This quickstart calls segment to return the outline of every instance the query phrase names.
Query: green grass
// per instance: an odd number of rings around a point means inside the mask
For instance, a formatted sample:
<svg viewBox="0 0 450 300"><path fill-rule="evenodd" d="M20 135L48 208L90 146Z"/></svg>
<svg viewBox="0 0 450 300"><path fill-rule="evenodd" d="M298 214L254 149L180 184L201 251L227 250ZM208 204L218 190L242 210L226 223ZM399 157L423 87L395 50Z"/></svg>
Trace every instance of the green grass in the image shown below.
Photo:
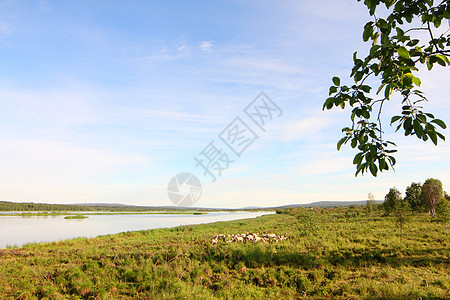
<svg viewBox="0 0 450 300"><path fill-rule="evenodd" d="M393 217L382 217L379 211L367 216L362 208L335 208L331 209L314 209L315 224L313 228L300 217L296 217L298 210L289 210L289 214L269 215L253 219L116 234L90 239L83 238L44 244L30 244L22 248L0 250L0 299L124 299L128 298L139 299L298 299L419 299L450 299L450 239L441 223L431 222L428 215L414 215L406 226L402 242ZM288 240L277 243L229 243L221 242L211 245L211 236L218 234L235 234L244 232L271 233L288 236Z"/></svg>

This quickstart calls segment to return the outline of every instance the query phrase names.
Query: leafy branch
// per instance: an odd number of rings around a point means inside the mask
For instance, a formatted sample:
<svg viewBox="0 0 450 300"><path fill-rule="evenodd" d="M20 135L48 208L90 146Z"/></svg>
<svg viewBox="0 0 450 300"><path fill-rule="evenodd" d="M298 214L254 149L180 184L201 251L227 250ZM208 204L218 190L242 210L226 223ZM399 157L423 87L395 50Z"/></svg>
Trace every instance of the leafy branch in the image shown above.
<svg viewBox="0 0 450 300"><path fill-rule="evenodd" d="M424 141L431 140L436 146L439 139L445 140L444 135L436 131L437 126L445 130L446 125L442 120L435 118L433 114L424 112L419 104L427 99L422 91L418 89L422 81L416 76L419 64L426 65L429 71L437 64L444 67L449 66L450 29L441 34L436 34L443 20L450 20L450 0L445 0L434 6L434 0L410 0L406 1L394 0L365 0L364 3L373 19L364 26L363 42L372 42L368 55L363 59L357 58L357 51L353 55L353 66L350 76L354 81L354 85L342 85L339 77L332 77L333 84L329 89L329 95L322 108L331 109L336 106L344 109L347 104L353 108L351 112L351 126L344 127L342 131L345 135L337 143L338 151L343 144L348 143L359 151L355 156L353 162L356 167L356 175L369 171L375 177L379 171L388 170L394 167L396 161L393 155L396 151L394 142L385 140L383 136L381 117L384 103L393 99L394 94L402 95L401 114L392 116L390 124L397 124L396 131L402 130L405 136L413 135ZM374 99L371 86L365 83L370 78L378 78L380 82L375 95L382 95L380 99ZM385 19L375 17L376 8L383 3L390 13ZM421 27L411 26L412 20L421 20ZM427 30L429 39L424 38L418 34L412 35ZM378 112L374 107L378 104Z"/></svg>

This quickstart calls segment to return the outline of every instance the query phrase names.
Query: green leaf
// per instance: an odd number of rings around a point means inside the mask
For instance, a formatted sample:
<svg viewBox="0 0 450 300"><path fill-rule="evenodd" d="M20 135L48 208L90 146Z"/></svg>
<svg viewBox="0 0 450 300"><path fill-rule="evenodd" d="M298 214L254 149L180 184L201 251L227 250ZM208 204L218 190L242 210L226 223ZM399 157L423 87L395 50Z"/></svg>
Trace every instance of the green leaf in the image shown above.
<svg viewBox="0 0 450 300"><path fill-rule="evenodd" d="M361 85L361 87L360 87L364 92L369 93L371 89L371 87L367 85Z"/></svg>
<svg viewBox="0 0 450 300"><path fill-rule="evenodd" d="M376 165L371 162L369 166L371 172L374 177L378 176L377 175L377 172L378 170Z"/></svg>
<svg viewBox="0 0 450 300"><path fill-rule="evenodd" d="M394 149L390 150L386 150L383 152L390 153L394 153L398 151Z"/></svg>
<svg viewBox="0 0 450 300"><path fill-rule="evenodd" d="M421 80L417 77L413 76L412 78L412 82L418 86L422 85L421 84Z"/></svg>
<svg viewBox="0 0 450 300"><path fill-rule="evenodd" d="M376 157L377 153L377 149L375 145L371 145L370 148L370 153L372 157Z"/></svg>
<svg viewBox="0 0 450 300"><path fill-rule="evenodd" d="M391 124L392 126L392 124L402 118L402 116L393 116L391 119L390 125Z"/></svg>
<svg viewBox="0 0 450 300"><path fill-rule="evenodd" d="M335 86L331 86L329 89L329 95L333 95L332 94L337 92L337 87Z"/></svg>
<svg viewBox="0 0 450 300"><path fill-rule="evenodd" d="M356 66L358 60L357 57L357 51L353 53L353 60Z"/></svg>
<svg viewBox="0 0 450 300"><path fill-rule="evenodd" d="M384 159L380 159L379 162L379 168L380 170L387 169L388 169L387 166L387 165Z"/></svg>
<svg viewBox="0 0 450 300"><path fill-rule="evenodd" d="M355 178L364 168L364 164L360 165L358 165L357 168L355 175Z"/></svg>
<svg viewBox="0 0 450 300"><path fill-rule="evenodd" d="M426 61L427 69L430 70L433 68L433 64L430 62L431 61L427 59Z"/></svg>
<svg viewBox="0 0 450 300"><path fill-rule="evenodd" d="M413 47L417 45L420 41L421 40L415 39L412 40L407 43L407 45ZM421 48L417 47L415 48L418 52L422 52Z"/></svg>
<svg viewBox="0 0 450 300"><path fill-rule="evenodd" d="M428 135L434 144L437 145L437 135L434 129L431 129L433 130L429 130L428 133L427 131Z"/></svg>
<svg viewBox="0 0 450 300"><path fill-rule="evenodd" d="M416 135L417 135L417 137L421 138L422 134L423 134L423 130L418 120L416 120L418 119L414 120L413 125L414 130Z"/></svg>
<svg viewBox="0 0 450 300"><path fill-rule="evenodd" d="M365 25L363 33L363 41L366 42L367 42L372 35L373 31L373 27L372 26L373 22L370 22Z"/></svg>
<svg viewBox="0 0 450 300"><path fill-rule="evenodd" d="M385 97L386 99L390 99L390 97L392 93L392 88L391 84L388 84L385 89Z"/></svg>
<svg viewBox="0 0 450 300"><path fill-rule="evenodd" d="M363 117L367 119L370 119L370 112L367 110L363 110L362 113Z"/></svg>
<svg viewBox="0 0 450 300"><path fill-rule="evenodd" d="M381 85L380 86L378 89L376 94L379 94L380 92L386 84L387 83L384 83Z"/></svg>
<svg viewBox="0 0 450 300"><path fill-rule="evenodd" d="M339 151L342 145L347 141L348 137L347 136L342 138L338 141L337 146L337 150Z"/></svg>
<svg viewBox="0 0 450 300"><path fill-rule="evenodd" d="M333 83L337 86L340 86L340 78L335 76L335 77L332 78Z"/></svg>
<svg viewBox="0 0 450 300"><path fill-rule="evenodd" d="M438 132L436 132L437 136L443 140L444 142L445 140L445 136Z"/></svg>
<svg viewBox="0 0 450 300"><path fill-rule="evenodd" d="M445 56L441 54L436 54L437 62L443 66L446 66L446 64L450 64L449 59Z"/></svg>
<svg viewBox="0 0 450 300"><path fill-rule="evenodd" d="M410 73L408 73L404 75L402 82L405 87L407 87L411 85L412 83L413 75Z"/></svg>
<svg viewBox="0 0 450 300"><path fill-rule="evenodd" d="M357 71L359 72L355 72L354 79L355 82L357 82L361 80L364 74L362 71Z"/></svg>
<svg viewBox="0 0 450 300"><path fill-rule="evenodd" d="M360 165L361 162L363 157L362 156L363 153L359 152L361 153L359 153L354 157L353 164L358 165Z"/></svg>
<svg viewBox="0 0 450 300"><path fill-rule="evenodd" d="M447 128L446 124L441 120L439 119L435 119L430 122L432 122L438 125L443 129L446 129Z"/></svg>
<svg viewBox="0 0 450 300"><path fill-rule="evenodd" d="M402 46L400 47L396 50L399 55L403 58L406 59L410 59L410 55L408 51L405 47Z"/></svg>
<svg viewBox="0 0 450 300"><path fill-rule="evenodd" d="M328 99L324 102L322 110L323 108L323 111L326 107L329 110L330 109L334 106L333 105L335 98L333 97L328 97L330 98L326 98Z"/></svg>
<svg viewBox="0 0 450 300"><path fill-rule="evenodd" d="M390 161L391 166L395 165L396 163L396 159L392 156L388 156L388 160Z"/></svg>
<svg viewBox="0 0 450 300"><path fill-rule="evenodd" d="M380 29L382 33L386 33L389 29L389 26L387 22L386 21L386 20L379 18L376 24L376 26Z"/></svg>

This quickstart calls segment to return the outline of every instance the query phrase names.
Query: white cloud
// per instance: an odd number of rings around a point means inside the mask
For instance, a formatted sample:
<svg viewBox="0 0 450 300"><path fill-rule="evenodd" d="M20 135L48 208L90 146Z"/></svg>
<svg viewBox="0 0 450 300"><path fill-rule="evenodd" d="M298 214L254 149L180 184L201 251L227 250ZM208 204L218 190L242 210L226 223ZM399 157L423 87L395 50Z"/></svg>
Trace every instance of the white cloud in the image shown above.
<svg viewBox="0 0 450 300"><path fill-rule="evenodd" d="M200 46L201 50L206 51L210 51L213 46L212 42L208 41L204 41L202 42L201 42Z"/></svg>

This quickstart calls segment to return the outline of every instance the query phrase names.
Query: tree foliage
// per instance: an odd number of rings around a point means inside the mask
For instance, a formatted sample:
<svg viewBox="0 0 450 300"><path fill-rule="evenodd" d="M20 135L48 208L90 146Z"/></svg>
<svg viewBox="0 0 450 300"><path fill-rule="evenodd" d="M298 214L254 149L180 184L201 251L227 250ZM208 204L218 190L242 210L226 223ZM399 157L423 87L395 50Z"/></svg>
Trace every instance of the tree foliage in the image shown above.
<svg viewBox="0 0 450 300"><path fill-rule="evenodd" d="M422 192L422 185L423 184L419 183L412 182L411 185L406 188L405 197L405 199L409 204L412 210L416 212L422 212L425 210L425 206L421 196Z"/></svg>
<svg viewBox="0 0 450 300"><path fill-rule="evenodd" d="M157 211L162 209L160 207L156 207L124 205L108 204L91 204L87 205L65 204L56 204L36 203L26 202L22 203L5 201L0 201L0 211L43 211L41 212L58 211ZM171 210L170 206L163 209Z"/></svg>
<svg viewBox="0 0 450 300"><path fill-rule="evenodd" d="M442 198L438 203L436 206L436 211L437 215L436 219L444 224L446 231L447 235L448 233L448 223L450 223L450 200L445 199L447 198Z"/></svg>
<svg viewBox="0 0 450 300"><path fill-rule="evenodd" d="M430 211L431 215L434 219L436 211L436 206L438 203L443 197L443 190L441 180L431 178L426 180L423 186L422 195L424 201Z"/></svg>
<svg viewBox="0 0 450 300"><path fill-rule="evenodd" d="M394 212L398 203L403 200L402 197L401 193L398 189L394 187L389 190L388 194L386 194L385 199L383 203L383 207L385 211L386 215L388 215L392 212Z"/></svg>
<svg viewBox="0 0 450 300"><path fill-rule="evenodd" d="M394 208L393 210L396 221L399 226L400 232L400 238L402 241L403 237L404 227L406 223L407 223L409 219L410 207L408 202L404 199L400 199L394 203Z"/></svg>
<svg viewBox="0 0 450 300"><path fill-rule="evenodd" d="M403 237L404 227L407 222L409 218L409 214L411 209L409 204L407 200L403 198L399 190L394 187L389 190L388 194L386 194L385 199L383 206L386 215L393 213L397 224L399 225L400 235L401 241Z"/></svg>
<svg viewBox="0 0 450 300"><path fill-rule="evenodd" d="M345 108L346 104L352 108L350 125L342 129L344 135L337 144L338 151L343 144L350 143L352 148L357 148L358 152L355 156L353 163L356 167L356 175L369 171L375 177L379 171L388 170L395 165L396 161L393 155L396 151L394 142L384 140L381 118L384 103L393 99L395 94L401 97L401 113L392 116L391 123L406 136L415 136L424 141L431 140L436 146L439 139L445 140L444 135L437 131L437 126L445 130L446 124L432 114L423 111L421 104L428 99L420 89L421 81L417 75L420 65L424 65L430 70L437 65L445 67L450 66L450 32L442 29L450 18L450 0L441 1L425 0L365 0L364 3L373 19L364 26L363 41L372 44L366 58L358 58L356 51L353 56L354 65L349 76L354 79L354 84L342 85L339 77L333 77L328 97L322 108L330 109L337 107ZM388 12L387 17L381 18L376 14L383 4ZM380 81L379 85L374 88L367 83L375 79Z"/></svg>

